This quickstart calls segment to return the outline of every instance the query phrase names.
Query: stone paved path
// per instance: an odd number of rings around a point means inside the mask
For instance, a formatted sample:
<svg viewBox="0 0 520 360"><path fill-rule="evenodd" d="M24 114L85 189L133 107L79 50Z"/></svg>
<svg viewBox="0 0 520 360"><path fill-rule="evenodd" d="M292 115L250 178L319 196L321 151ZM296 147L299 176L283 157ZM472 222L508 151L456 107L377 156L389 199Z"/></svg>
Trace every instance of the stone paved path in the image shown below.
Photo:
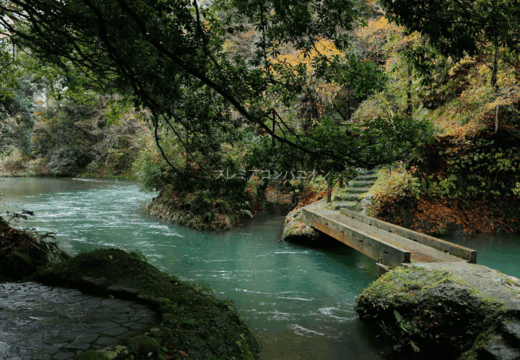
<svg viewBox="0 0 520 360"><path fill-rule="evenodd" d="M97 349L116 345L133 336L158 324L158 315L146 306L123 300L97 297L86 295L74 289L56 288L30 283L0 283L0 360L43 360L52 359L61 360L68 359L87 350Z"/></svg>

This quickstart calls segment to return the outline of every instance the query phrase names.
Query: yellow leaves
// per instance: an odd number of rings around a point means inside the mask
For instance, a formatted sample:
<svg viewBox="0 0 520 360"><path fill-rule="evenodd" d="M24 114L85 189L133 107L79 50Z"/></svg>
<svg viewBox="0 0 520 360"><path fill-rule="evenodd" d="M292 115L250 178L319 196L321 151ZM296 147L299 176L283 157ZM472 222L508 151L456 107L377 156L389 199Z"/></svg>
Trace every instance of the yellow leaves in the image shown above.
<svg viewBox="0 0 520 360"><path fill-rule="evenodd" d="M487 57L465 57L450 68L448 81L437 85L437 93L442 94L449 94L449 100L436 109L430 116L442 134L449 134L455 136L472 136L480 131L494 119L496 112L497 106L505 108L520 102L520 85L515 77L515 67L499 60L497 75L498 95L491 86L491 60Z"/></svg>
<svg viewBox="0 0 520 360"><path fill-rule="evenodd" d="M511 105L514 103L514 99L510 98L498 97L497 99L492 102L487 104L483 107L486 112L491 112L495 110L497 106L506 106Z"/></svg>
<svg viewBox="0 0 520 360"><path fill-rule="evenodd" d="M377 30L388 28L389 24L388 19L387 21L386 17L383 16L381 17L375 21L374 22L373 20L371 25Z"/></svg>
<svg viewBox="0 0 520 360"><path fill-rule="evenodd" d="M312 68L311 65L314 59L319 56L323 56L330 57L343 54L335 46L333 42L325 39L320 39L315 45L315 49L307 54L301 51L279 55L275 58L268 59L274 64L287 64L291 66L296 66L300 64L307 64L309 67L309 72Z"/></svg>
<svg viewBox="0 0 520 360"><path fill-rule="evenodd" d="M359 27L355 30L356 34L360 39L364 43L370 47L374 43L372 50L375 51L379 51L378 48L382 46L387 40L389 35L393 33L399 34L402 36L404 32L404 28L398 26L392 23L389 23L387 19L383 16L376 19L368 21L367 26L363 27Z"/></svg>

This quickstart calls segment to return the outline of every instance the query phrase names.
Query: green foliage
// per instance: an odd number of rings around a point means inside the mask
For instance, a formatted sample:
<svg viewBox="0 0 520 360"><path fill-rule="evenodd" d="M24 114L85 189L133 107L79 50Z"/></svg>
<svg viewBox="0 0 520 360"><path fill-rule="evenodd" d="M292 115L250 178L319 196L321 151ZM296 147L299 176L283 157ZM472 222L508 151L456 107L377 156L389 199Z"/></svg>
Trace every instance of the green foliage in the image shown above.
<svg viewBox="0 0 520 360"><path fill-rule="evenodd" d="M405 154L417 143L410 138L425 129L419 124L401 126L409 122L391 118L357 126L342 121L348 120L356 104L372 92L380 90L384 83L384 76L377 66L353 54L332 56L316 51L321 41L328 41L339 52L345 48L348 38L346 30L351 30L355 24L364 24L357 1L342 0L318 4L312 1L270 2L253 2L238 0L221 0L199 7L197 3L130 0L107 3L101 1L85 2L77 0L63 4L45 0L37 3L26 1L2 8L5 26L16 45L29 48L37 58L60 65L74 90L89 83L110 93L117 92L149 109L157 143L168 148L172 140L187 151L185 167L177 165L173 154L167 164L184 185L195 167L206 168L205 182L210 181L207 172L216 170L226 160L223 154L226 146L252 140L254 144L265 140L250 137L251 131L263 131L262 137L273 143L277 155L283 152L288 161L295 157L297 162L329 162L324 168L337 169L347 165L371 166ZM310 135L294 121L299 98L315 80L326 83L335 82L342 89L334 101L338 111L319 115ZM251 56L246 58L228 53L229 34L245 37L250 28L255 23L259 41L251 44ZM314 60L294 63L283 60L288 48ZM31 16L22 23L16 15L16 6L22 6ZM110 121L116 122L120 112L114 107L109 114ZM386 152L386 147L392 141L396 141L391 152ZM291 147L296 154L289 156L284 147ZM45 26L49 31L37 32L38 26ZM350 142L362 149L351 150ZM380 145L374 144L376 137L381 138ZM70 27L68 32L58 31Z"/></svg>
<svg viewBox="0 0 520 360"><path fill-rule="evenodd" d="M515 196L520 197L520 182L517 182L514 187L513 190L514 195L517 195Z"/></svg>
<svg viewBox="0 0 520 360"><path fill-rule="evenodd" d="M93 116L94 109L87 105L81 105L77 104L73 101L65 101L53 109L47 108L43 118L40 122L40 126L36 129L34 139L35 147L34 152L37 157L44 157L48 159L47 167L50 173L54 175L73 175L78 169L87 165L93 158L89 146L94 140L85 128L84 121Z"/></svg>
<svg viewBox="0 0 520 360"><path fill-rule="evenodd" d="M413 163L417 167L417 174L426 174L421 176L422 191L428 196L447 196L451 198L479 198L509 196L514 194L515 185L520 179L520 158L515 137L510 135L500 139L495 136L456 141L447 137L439 138L430 145L424 147L419 158Z"/></svg>
<svg viewBox="0 0 520 360"><path fill-rule="evenodd" d="M156 356L160 348L160 345L156 339L144 335L140 335L134 337L130 339L130 343L136 348L138 355L143 356L149 357L151 354Z"/></svg>
<svg viewBox="0 0 520 360"><path fill-rule="evenodd" d="M49 239L54 239L53 233L40 233L33 230L20 230L10 227L4 220L0 224L2 230L0 234L0 275L4 277L16 280L20 280L32 274L38 269L50 263L56 263L69 257L59 249L57 243ZM11 214L11 221L18 221L26 219L32 212L25 212L19 213Z"/></svg>
<svg viewBox="0 0 520 360"><path fill-rule="evenodd" d="M412 0L401 0L397 1L383 0L380 2L387 11L387 17L399 24L404 26L410 31L417 31L427 35L431 44L445 55L461 58L467 54L471 55L480 54L482 44L494 46L505 46L516 52L520 49L518 45L520 37L520 31L516 25L520 12L516 3L502 0L498 1L466 0L461 1L455 0L432 0L419 3Z"/></svg>
<svg viewBox="0 0 520 360"><path fill-rule="evenodd" d="M39 86L37 81L29 75L19 75L22 77L15 83L0 83L0 91L3 95L0 99L0 151L4 151L10 146L14 146L22 151L25 155L30 153L32 149L32 140L31 138L34 125L34 112L36 108L36 102L35 97L39 90ZM2 69L9 72L13 69Z"/></svg>
<svg viewBox="0 0 520 360"><path fill-rule="evenodd" d="M408 171L402 168L395 169L383 169L378 172L378 179L371 189L372 193L377 196L380 195L384 196L386 195L399 196L397 197L403 196L418 197L420 193L420 188L419 179L414 176Z"/></svg>

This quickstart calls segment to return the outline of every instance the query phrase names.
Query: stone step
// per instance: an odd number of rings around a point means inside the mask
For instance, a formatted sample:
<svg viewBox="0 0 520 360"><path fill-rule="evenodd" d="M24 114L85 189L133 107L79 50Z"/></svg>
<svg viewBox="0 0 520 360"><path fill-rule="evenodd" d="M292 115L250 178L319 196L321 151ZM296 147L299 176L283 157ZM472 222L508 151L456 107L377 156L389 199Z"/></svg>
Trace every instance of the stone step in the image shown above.
<svg viewBox="0 0 520 360"><path fill-rule="evenodd" d="M357 172L362 175L368 175L377 174L377 170L358 170Z"/></svg>
<svg viewBox="0 0 520 360"><path fill-rule="evenodd" d="M370 188L371 187L349 187L342 190L342 193L356 193L361 194L369 192Z"/></svg>
<svg viewBox="0 0 520 360"><path fill-rule="evenodd" d="M503 333L503 337L512 345L516 346L514 347L520 348L520 320L518 319L513 319L504 322L501 324L501 328Z"/></svg>
<svg viewBox="0 0 520 360"><path fill-rule="evenodd" d="M362 197L361 194L357 194L345 193L343 194L339 194L335 195L334 200L335 201L352 201L356 202L361 200Z"/></svg>
<svg viewBox="0 0 520 360"><path fill-rule="evenodd" d="M360 203L359 202L347 201L335 201L331 203L331 209L334 210L339 210L344 208L348 209L352 211L360 211L363 209Z"/></svg>
<svg viewBox="0 0 520 360"><path fill-rule="evenodd" d="M376 181L378 178L377 174L370 174L366 175L362 175L358 176L353 180L366 181L372 181L370 180Z"/></svg>
<svg viewBox="0 0 520 360"><path fill-rule="evenodd" d="M505 342L501 335L495 335L478 350L478 359L508 360L516 360L520 359L520 350L510 346L510 345Z"/></svg>
<svg viewBox="0 0 520 360"><path fill-rule="evenodd" d="M352 180L354 181L350 181L349 184L350 187L370 187L376 182L372 181L364 181Z"/></svg>

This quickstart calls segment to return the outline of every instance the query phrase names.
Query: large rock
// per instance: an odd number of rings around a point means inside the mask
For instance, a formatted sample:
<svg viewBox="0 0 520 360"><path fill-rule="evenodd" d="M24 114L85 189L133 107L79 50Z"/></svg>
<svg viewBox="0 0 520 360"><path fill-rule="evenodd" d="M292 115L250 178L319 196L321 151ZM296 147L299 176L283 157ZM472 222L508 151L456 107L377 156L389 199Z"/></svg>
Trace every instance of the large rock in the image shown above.
<svg viewBox="0 0 520 360"><path fill-rule="evenodd" d="M306 224L302 220L302 208L295 210L290 212L287 216L285 220L285 224L284 229L282 235L282 240L298 243L311 243L317 240L320 234L314 229Z"/></svg>
<svg viewBox="0 0 520 360"><path fill-rule="evenodd" d="M385 335L397 351L404 353L410 357L424 358L425 354L434 354L438 357L473 359L520 359L520 341L518 337L519 321L518 297L520 288L516 289L515 279L482 266L462 263L428 265L417 267L398 268L385 274L361 293L357 300L356 310L360 317L368 322ZM473 279L478 273L482 274L480 280Z"/></svg>

